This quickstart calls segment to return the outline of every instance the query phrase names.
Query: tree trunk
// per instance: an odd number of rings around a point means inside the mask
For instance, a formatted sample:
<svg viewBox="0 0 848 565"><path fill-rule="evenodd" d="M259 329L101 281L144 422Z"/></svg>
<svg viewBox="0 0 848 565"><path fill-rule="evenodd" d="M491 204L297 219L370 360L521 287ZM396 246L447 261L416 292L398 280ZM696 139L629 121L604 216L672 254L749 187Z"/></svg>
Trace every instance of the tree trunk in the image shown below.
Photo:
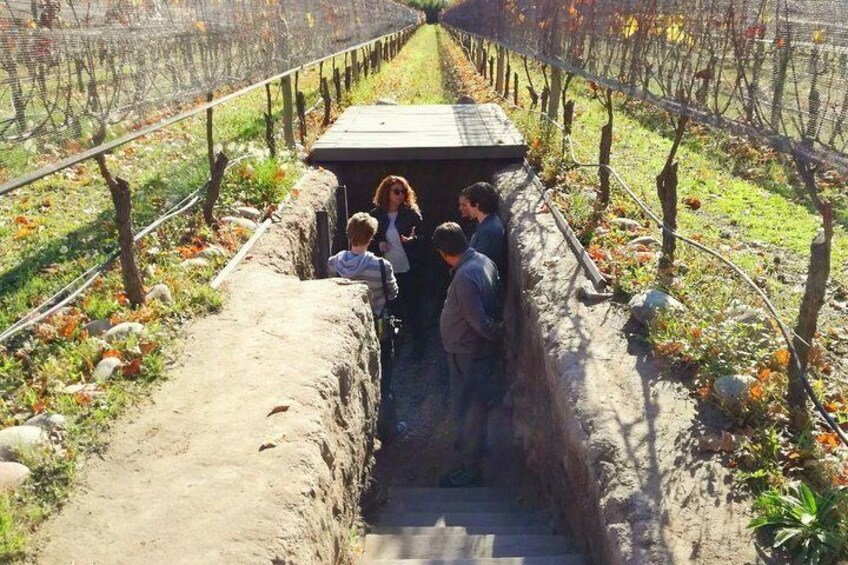
<svg viewBox="0 0 848 565"><path fill-rule="evenodd" d="M572 99L565 103L564 108L564 116L563 120L564 130L567 135L571 135L573 126L574 115L575 105L575 101Z"/></svg>
<svg viewBox="0 0 848 565"><path fill-rule="evenodd" d="M123 285L128 299L133 306L138 306L144 304L145 296L142 277L137 265L134 253L134 239L132 221L132 207L131 192L128 182L121 178L114 178L107 166L105 156L101 154L95 158L102 175L109 189L116 213L116 223L118 231L118 238Z"/></svg>

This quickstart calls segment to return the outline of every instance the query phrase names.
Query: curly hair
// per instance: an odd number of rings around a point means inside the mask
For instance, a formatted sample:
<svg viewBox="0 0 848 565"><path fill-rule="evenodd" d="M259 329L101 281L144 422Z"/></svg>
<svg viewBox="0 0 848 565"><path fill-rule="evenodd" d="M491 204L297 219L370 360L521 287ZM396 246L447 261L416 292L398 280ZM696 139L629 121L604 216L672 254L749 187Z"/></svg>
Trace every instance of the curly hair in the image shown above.
<svg viewBox="0 0 848 565"><path fill-rule="evenodd" d="M405 190L405 198L404 203L417 213L419 210L416 193L408 181L403 176L389 175L382 180L375 191L373 199L373 204L382 209L388 209L389 193L391 188L399 183Z"/></svg>

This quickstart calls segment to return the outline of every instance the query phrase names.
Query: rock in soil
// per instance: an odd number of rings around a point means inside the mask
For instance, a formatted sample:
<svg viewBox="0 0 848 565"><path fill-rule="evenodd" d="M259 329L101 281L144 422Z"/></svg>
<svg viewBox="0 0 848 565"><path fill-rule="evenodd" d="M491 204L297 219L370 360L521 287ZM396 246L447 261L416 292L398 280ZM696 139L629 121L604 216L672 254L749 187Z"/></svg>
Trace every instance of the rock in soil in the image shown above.
<svg viewBox="0 0 848 565"><path fill-rule="evenodd" d="M626 218L616 218L612 220L611 219L610 224L616 227L627 230L634 231L642 225L637 221L632 219Z"/></svg>
<svg viewBox="0 0 848 565"><path fill-rule="evenodd" d="M222 257L226 255L226 251L219 246L215 245L211 245L204 249L200 254L200 258L209 258Z"/></svg>
<svg viewBox="0 0 848 565"><path fill-rule="evenodd" d="M144 331L144 327L142 324L133 322L124 322L113 327L105 334L104 339L110 343L125 340L132 336L138 336L142 335Z"/></svg>
<svg viewBox="0 0 848 565"><path fill-rule="evenodd" d="M185 268L199 268L208 267L209 263L208 259L201 257L197 257L189 259L182 262L181 266Z"/></svg>
<svg viewBox="0 0 848 565"><path fill-rule="evenodd" d="M247 206L237 207L236 211L238 215L244 218L254 221L258 221L262 216L262 212L258 209L253 207Z"/></svg>
<svg viewBox="0 0 848 565"><path fill-rule="evenodd" d="M146 300L158 300L166 304L172 304L173 299L171 291L167 284L157 284L152 287L146 295Z"/></svg>
<svg viewBox="0 0 848 565"><path fill-rule="evenodd" d="M749 397L751 387L757 380L749 375L726 375L717 379L714 384L715 391L720 400L726 404L736 406L743 404Z"/></svg>
<svg viewBox="0 0 848 565"><path fill-rule="evenodd" d="M94 369L93 376L96 380L101 381L111 378L117 369L123 365L120 359L113 357L108 357L101 360Z"/></svg>
<svg viewBox="0 0 848 565"><path fill-rule="evenodd" d="M15 461L19 450L44 445L48 443L48 435L41 427L23 425L25 426L15 426L0 430L0 461Z"/></svg>
<svg viewBox="0 0 848 565"><path fill-rule="evenodd" d="M657 239L653 237L647 236L639 237L632 240L628 243L628 246L636 246L640 245L661 247L662 243Z"/></svg>
<svg viewBox="0 0 848 565"><path fill-rule="evenodd" d="M35 426L49 432L57 428L65 428L68 419L63 415L47 412L36 415L25 422L25 426Z"/></svg>
<svg viewBox="0 0 848 565"><path fill-rule="evenodd" d="M4 461L0 463L0 491L8 491L13 490L27 479L31 472L28 467L20 463Z"/></svg>
<svg viewBox="0 0 848 565"><path fill-rule="evenodd" d="M83 328L91 337L97 337L101 336L107 332L112 328L112 324L110 320L106 319L97 319L99 320L94 320L85 325Z"/></svg>
<svg viewBox="0 0 848 565"><path fill-rule="evenodd" d="M253 231L258 228L258 224L255 222L247 218L230 216L226 216L221 218L221 222L225 224L233 225L247 229Z"/></svg>
<svg viewBox="0 0 848 565"><path fill-rule="evenodd" d="M659 314L671 311L685 311L685 306L669 295L661 291L652 289L641 293L635 296L630 300L629 305L633 317L643 324L648 324Z"/></svg>

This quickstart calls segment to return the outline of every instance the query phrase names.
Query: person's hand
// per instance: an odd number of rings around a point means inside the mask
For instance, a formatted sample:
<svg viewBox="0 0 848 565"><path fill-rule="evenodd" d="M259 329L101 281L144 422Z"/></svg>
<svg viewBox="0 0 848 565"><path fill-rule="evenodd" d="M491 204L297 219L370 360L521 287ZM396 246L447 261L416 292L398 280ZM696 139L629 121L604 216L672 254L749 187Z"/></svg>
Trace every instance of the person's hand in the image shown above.
<svg viewBox="0 0 848 565"><path fill-rule="evenodd" d="M407 243L416 239L416 227L413 227L410 233L410 236L405 236L401 235L400 238L402 243Z"/></svg>
<svg viewBox="0 0 848 565"><path fill-rule="evenodd" d="M382 253L386 253L390 251L392 247L389 243L384 241L379 243L379 248Z"/></svg>

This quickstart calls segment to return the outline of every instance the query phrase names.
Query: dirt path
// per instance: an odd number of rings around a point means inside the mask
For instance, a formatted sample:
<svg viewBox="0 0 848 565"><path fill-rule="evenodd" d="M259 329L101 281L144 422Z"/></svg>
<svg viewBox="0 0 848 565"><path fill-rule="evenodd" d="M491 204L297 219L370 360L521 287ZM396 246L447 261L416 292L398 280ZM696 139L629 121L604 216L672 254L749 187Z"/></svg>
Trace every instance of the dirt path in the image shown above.
<svg viewBox="0 0 848 565"><path fill-rule="evenodd" d="M154 394L151 402L117 424L117 432L103 461L92 461L81 486L62 512L41 529L39 563L305 563L334 561L333 553L323 555L319 530L343 530L358 512L358 487L366 460L372 422L366 422L367 408L376 404L376 344L361 336L369 321L362 287L327 281L303 282L277 274L255 262L237 271L230 283L232 293L222 313L198 321L187 328L183 358L170 372L175 376ZM289 406L289 410L268 416L275 406ZM347 539L348 531L338 532L336 542Z"/></svg>

